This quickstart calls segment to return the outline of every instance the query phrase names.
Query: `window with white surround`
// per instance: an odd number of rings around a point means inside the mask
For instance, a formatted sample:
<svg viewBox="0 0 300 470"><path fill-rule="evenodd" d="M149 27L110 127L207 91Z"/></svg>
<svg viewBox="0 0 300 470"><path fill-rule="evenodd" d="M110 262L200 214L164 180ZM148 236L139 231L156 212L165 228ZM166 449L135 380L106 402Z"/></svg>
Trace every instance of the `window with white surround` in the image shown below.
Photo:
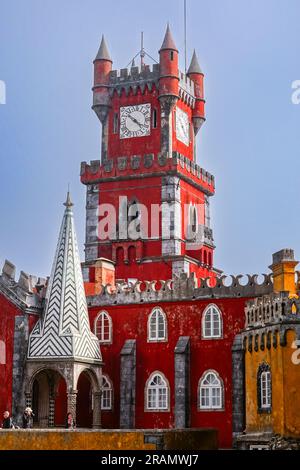
<svg viewBox="0 0 300 470"><path fill-rule="evenodd" d="M203 312L202 321L202 337L211 339L220 338L222 337L222 316L221 312L217 306L211 303Z"/></svg>
<svg viewBox="0 0 300 470"><path fill-rule="evenodd" d="M199 382L199 409L204 410L218 410L223 409L224 391L223 385L222 381L217 373L213 369L205 372Z"/></svg>
<svg viewBox="0 0 300 470"><path fill-rule="evenodd" d="M145 396L146 402L146 410L156 411L165 410L166 412L169 408L169 388L168 381L162 373L158 372L154 372L147 381L146 386Z"/></svg>
<svg viewBox="0 0 300 470"><path fill-rule="evenodd" d="M105 311L101 311L103 312L100 312L95 321L95 334L99 340L100 343L111 343L112 341L112 322L111 318L107 312Z"/></svg>
<svg viewBox="0 0 300 470"><path fill-rule="evenodd" d="M110 380L107 376L103 375L102 378L102 385L101 389L102 393L101 398L101 410L112 410L113 392L113 390L112 385Z"/></svg>
<svg viewBox="0 0 300 470"><path fill-rule="evenodd" d="M152 311L148 319L148 340L153 342L160 341L167 341L167 322L165 314L161 308L157 307L152 310Z"/></svg>
<svg viewBox="0 0 300 470"><path fill-rule="evenodd" d="M257 380L257 384L258 408L259 412L270 412L272 403L272 388L271 371L270 366L266 363L261 363L258 369Z"/></svg>

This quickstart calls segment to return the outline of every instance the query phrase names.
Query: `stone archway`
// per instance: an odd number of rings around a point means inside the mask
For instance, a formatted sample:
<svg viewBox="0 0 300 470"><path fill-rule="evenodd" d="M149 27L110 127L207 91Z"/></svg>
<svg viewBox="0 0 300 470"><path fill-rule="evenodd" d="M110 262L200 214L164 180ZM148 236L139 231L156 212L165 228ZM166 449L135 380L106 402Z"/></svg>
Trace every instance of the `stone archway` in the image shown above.
<svg viewBox="0 0 300 470"><path fill-rule="evenodd" d="M76 422L77 427L85 427L101 428L101 375L100 371L94 369L89 367L82 367L78 370L77 379Z"/></svg>
<svg viewBox="0 0 300 470"><path fill-rule="evenodd" d="M40 369L32 378L31 383L31 387L27 394L31 399L31 404L34 414L34 427L41 428L55 427L57 425L64 426L67 407L67 398L65 380L60 373L52 369ZM60 411L60 422L56 422L57 412L58 408ZM59 388L65 391L65 393L59 392ZM65 415L62 417L62 413Z"/></svg>

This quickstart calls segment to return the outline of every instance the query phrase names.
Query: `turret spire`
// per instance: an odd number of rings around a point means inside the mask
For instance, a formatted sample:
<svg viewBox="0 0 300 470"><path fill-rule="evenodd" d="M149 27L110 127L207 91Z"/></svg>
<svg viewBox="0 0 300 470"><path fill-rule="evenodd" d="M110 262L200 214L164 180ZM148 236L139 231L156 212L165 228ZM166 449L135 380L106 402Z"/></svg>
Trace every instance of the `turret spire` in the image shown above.
<svg viewBox="0 0 300 470"><path fill-rule="evenodd" d="M173 50L178 51L178 50L175 44L170 28L169 24L168 22L165 35L160 51L167 49L168 50Z"/></svg>
<svg viewBox="0 0 300 470"><path fill-rule="evenodd" d="M105 60L113 62L112 61L105 39L103 34L102 36L101 43L96 57L95 60Z"/></svg>
<svg viewBox="0 0 300 470"><path fill-rule="evenodd" d="M198 73L201 74L203 73L199 64L198 58L196 53L195 48L194 50L191 62L188 70L187 73L188 74Z"/></svg>
<svg viewBox="0 0 300 470"><path fill-rule="evenodd" d="M28 352L28 359L50 360L56 358L72 361L82 360L94 363L101 363L101 355L97 337L91 332L90 327L79 254L74 224L71 198L68 190L64 214L53 264L52 272L48 284L43 315L38 321L30 334Z"/></svg>

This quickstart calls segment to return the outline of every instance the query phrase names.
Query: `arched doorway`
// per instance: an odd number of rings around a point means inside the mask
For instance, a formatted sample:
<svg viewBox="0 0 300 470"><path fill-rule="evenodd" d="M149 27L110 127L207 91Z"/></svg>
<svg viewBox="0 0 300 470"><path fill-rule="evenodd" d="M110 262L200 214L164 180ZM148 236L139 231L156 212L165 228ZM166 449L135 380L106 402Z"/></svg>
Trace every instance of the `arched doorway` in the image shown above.
<svg viewBox="0 0 300 470"><path fill-rule="evenodd" d="M77 401L76 424L77 427L86 428L91 428L93 423L93 412L92 385L91 380L87 372L83 371L80 375L78 380L77 387Z"/></svg>
<svg viewBox="0 0 300 470"><path fill-rule="evenodd" d="M49 369L39 371L35 376L32 385L32 406L34 414L34 427L41 428L45 428L64 425L66 417L67 404L66 385L64 379L58 372Z"/></svg>

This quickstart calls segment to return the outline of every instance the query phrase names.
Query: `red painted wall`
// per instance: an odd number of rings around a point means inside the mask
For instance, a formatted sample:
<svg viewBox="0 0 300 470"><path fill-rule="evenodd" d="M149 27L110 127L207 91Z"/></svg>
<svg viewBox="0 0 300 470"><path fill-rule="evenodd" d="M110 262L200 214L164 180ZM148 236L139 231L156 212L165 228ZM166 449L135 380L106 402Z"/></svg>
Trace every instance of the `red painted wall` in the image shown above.
<svg viewBox="0 0 300 470"><path fill-rule="evenodd" d="M0 423L2 423L3 411L8 410L11 414L12 408L12 379L13 357L13 346L14 330L15 316L22 314L20 310L0 293L0 341L4 341L5 345L6 364L0 364Z"/></svg>
<svg viewBox="0 0 300 470"><path fill-rule="evenodd" d="M174 426L174 349L178 340L179 336L190 336L191 342L191 427L216 427L219 431L219 443L221 447L230 447L232 440L232 415L231 400L232 388L231 349L234 336L244 325L244 304L246 299L239 298L215 300L214 303L221 309L223 317L223 338L218 340L209 340L201 339L201 320L204 309L212 301L206 300L159 304L167 316L168 328L168 342L151 343L147 342L147 325L148 317L155 305L151 304L143 305L115 306L89 309L92 330L96 316L100 311L105 310L111 315L113 326L113 340L111 345L102 344L101 349L104 362L103 373L108 375L113 382L114 392L114 411L103 411L102 416L103 427L112 428L119 426L119 407L120 399L119 394L120 382L120 352L126 340L135 338L137 343L136 414L136 428L161 428ZM199 380L204 372L209 369L217 370L224 383L225 391L225 411L199 411L197 405L198 396L197 392ZM170 411L157 413L144 411L144 392L146 382L151 373L157 370L163 372L168 380L171 392L170 401Z"/></svg>
<svg viewBox="0 0 300 470"><path fill-rule="evenodd" d="M160 150L160 106L158 98L158 90L154 87L150 92L146 86L144 93L142 93L140 87L135 94L131 91L127 97L124 88L120 97L115 91L112 101L112 108L109 115L109 135L108 154L109 158L130 155L142 155L152 153L157 154ZM119 133L113 133L113 123L114 113L119 115L120 107L140 104L144 104L149 102L151 105L151 112L155 107L157 110L157 127L153 129L151 123L151 132L150 136L120 139Z"/></svg>

